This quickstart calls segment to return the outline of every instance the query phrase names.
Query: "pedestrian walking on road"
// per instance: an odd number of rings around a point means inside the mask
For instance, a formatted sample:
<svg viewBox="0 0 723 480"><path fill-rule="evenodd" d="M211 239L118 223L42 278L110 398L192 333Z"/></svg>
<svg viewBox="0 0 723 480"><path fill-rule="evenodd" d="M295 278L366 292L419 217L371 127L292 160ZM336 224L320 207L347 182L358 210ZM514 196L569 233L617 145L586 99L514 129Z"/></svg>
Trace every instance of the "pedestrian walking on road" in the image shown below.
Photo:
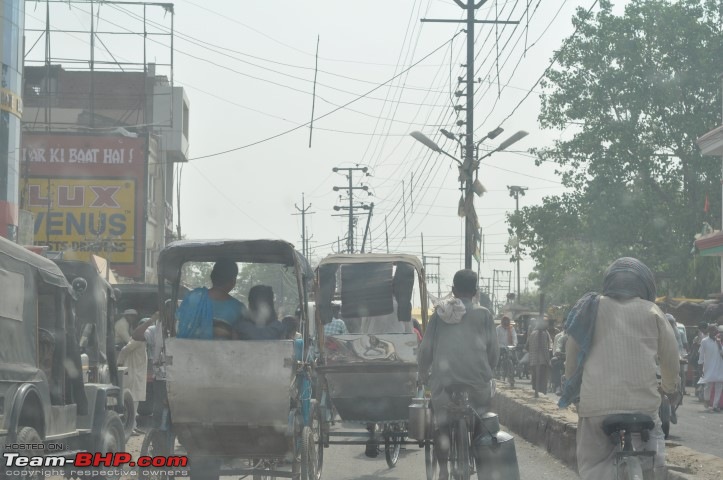
<svg viewBox="0 0 723 480"><path fill-rule="evenodd" d="M545 394L548 392L549 374L551 363L551 357L552 339L549 333L547 319L543 317L537 320L536 324L529 334L527 342L527 349L529 353L529 364L532 375L532 386L535 391Z"/></svg>
<svg viewBox="0 0 723 480"><path fill-rule="evenodd" d="M662 392L671 398L671 406L678 403L677 387L679 370L678 345L672 328L664 314L654 302L656 292L653 274L644 264L633 258L625 257L617 260L608 267L604 277L602 294L592 292L585 295L576 303L566 322L568 337L566 348L566 381L559 405L564 408L573 403L578 404L577 457L579 475L584 480L594 480L615 478L615 446L601 429L604 419L611 414L640 412L651 417L656 424L645 444L637 433L633 435L633 442L649 451L655 451L655 478L665 478L665 441L658 413L661 400L656 372L658 359L660 369Z"/></svg>
<svg viewBox="0 0 723 480"><path fill-rule="evenodd" d="M704 394L704 398L713 412L720 412L720 406L721 396L723 392L723 350L716 325L710 325L708 331L708 336L701 341L699 358L699 362L703 367L703 375L698 383L705 384Z"/></svg>

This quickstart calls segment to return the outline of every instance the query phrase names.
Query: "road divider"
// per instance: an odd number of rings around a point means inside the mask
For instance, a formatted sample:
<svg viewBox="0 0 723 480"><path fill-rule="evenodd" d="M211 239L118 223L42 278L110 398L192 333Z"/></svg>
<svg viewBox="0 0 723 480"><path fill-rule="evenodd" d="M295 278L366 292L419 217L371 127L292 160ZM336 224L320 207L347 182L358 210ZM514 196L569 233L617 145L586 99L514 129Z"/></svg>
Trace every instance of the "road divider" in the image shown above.
<svg viewBox="0 0 723 480"><path fill-rule="evenodd" d="M505 385L498 385L497 393L493 400L492 410L499 415L500 422L515 433L529 442L546 449L548 453L576 471L576 437L578 417L573 408L560 410L557 405L557 395L535 397L534 392L527 388L509 388ZM666 444L666 461L668 465L668 480L718 480L723 478L723 459L715 456L698 452L678 444L670 442Z"/></svg>

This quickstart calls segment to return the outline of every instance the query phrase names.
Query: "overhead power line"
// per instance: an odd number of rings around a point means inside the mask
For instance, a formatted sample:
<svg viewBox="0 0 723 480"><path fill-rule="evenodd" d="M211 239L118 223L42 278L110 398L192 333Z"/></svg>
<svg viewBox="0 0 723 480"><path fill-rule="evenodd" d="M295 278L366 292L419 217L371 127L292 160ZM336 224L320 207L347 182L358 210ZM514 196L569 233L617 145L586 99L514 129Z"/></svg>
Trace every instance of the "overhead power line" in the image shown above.
<svg viewBox="0 0 723 480"><path fill-rule="evenodd" d="M450 39L396 75L366 92L338 107L316 118L317 121L329 116L358 101L370 94L381 88L388 83L399 77L439 51L447 45L463 31L459 31ZM218 152L189 159L189 161L193 161L218 156L248 148L280 137L286 135L309 125L310 121L268 137L237 147Z"/></svg>
<svg viewBox="0 0 723 480"><path fill-rule="evenodd" d="M577 35L580 27L579 23L570 37L564 41L562 47L556 51L549 65L530 88L525 95L505 118L500 122L500 126L502 125L514 115L519 108L527 99L532 92L546 76L550 70L558 60L568 41ZM591 13L593 9L597 6L599 0L594 0L591 6L587 11L587 14Z"/></svg>

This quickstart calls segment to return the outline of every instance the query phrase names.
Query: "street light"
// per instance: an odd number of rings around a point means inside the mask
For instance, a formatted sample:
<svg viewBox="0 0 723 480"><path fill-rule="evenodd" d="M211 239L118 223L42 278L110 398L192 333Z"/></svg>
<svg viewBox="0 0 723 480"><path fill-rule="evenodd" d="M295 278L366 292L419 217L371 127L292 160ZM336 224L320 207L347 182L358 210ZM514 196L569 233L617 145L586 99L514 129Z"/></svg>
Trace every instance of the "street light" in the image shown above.
<svg viewBox="0 0 723 480"><path fill-rule="evenodd" d="M442 149L435 142L419 131L414 131L409 134L416 140L435 152L443 154L455 160L459 166L460 175L459 179L463 186L464 193L460 203L459 213L465 217L465 268L471 268L473 240L477 223L473 200L470 196L473 192L480 196L486 191L484 187L474 175L478 170L480 161L496 152L504 150L529 134L525 131L518 131L502 143L496 148L480 158L477 154L477 160L470 158L471 162L464 163L457 158ZM487 134L486 138L495 138L503 132L502 128L498 127ZM451 139L455 136L446 130L439 130L446 137ZM467 141L468 148L473 148L473 144L469 135ZM469 211L465 206L470 205ZM468 155L472 153L469 149Z"/></svg>
<svg viewBox="0 0 723 480"><path fill-rule="evenodd" d="M432 140L425 135L419 131L414 131L410 133L413 138L421 143L435 152L443 154L451 158L457 162L461 167L462 162L454 156L443 150Z"/></svg>
<svg viewBox="0 0 723 480"><path fill-rule="evenodd" d="M447 130L445 129L440 129L440 131L443 135L449 139L459 142L459 139L453 134Z"/></svg>
<svg viewBox="0 0 723 480"><path fill-rule="evenodd" d="M501 143L498 147L492 150L479 159L478 161L488 157L497 152L503 151L512 145L528 135L528 132L522 130L515 133L507 139Z"/></svg>

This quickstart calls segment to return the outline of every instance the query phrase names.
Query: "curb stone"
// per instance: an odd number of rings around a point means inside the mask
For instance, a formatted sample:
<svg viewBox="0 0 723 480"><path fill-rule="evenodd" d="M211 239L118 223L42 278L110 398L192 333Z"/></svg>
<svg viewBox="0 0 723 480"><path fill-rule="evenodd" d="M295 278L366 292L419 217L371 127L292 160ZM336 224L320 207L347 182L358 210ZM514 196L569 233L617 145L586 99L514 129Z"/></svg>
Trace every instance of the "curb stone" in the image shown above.
<svg viewBox="0 0 723 480"><path fill-rule="evenodd" d="M498 383L496 394L492 402L492 410L498 414L501 423L529 442L543 448L554 457L572 469L576 471L576 445L577 415L573 408L565 410L557 408L556 397L541 396L537 399L531 390L518 388L512 389ZM715 480L723 478L723 459L712 455L701 453L685 447L673 444L666 444L666 460L668 464L667 480Z"/></svg>

